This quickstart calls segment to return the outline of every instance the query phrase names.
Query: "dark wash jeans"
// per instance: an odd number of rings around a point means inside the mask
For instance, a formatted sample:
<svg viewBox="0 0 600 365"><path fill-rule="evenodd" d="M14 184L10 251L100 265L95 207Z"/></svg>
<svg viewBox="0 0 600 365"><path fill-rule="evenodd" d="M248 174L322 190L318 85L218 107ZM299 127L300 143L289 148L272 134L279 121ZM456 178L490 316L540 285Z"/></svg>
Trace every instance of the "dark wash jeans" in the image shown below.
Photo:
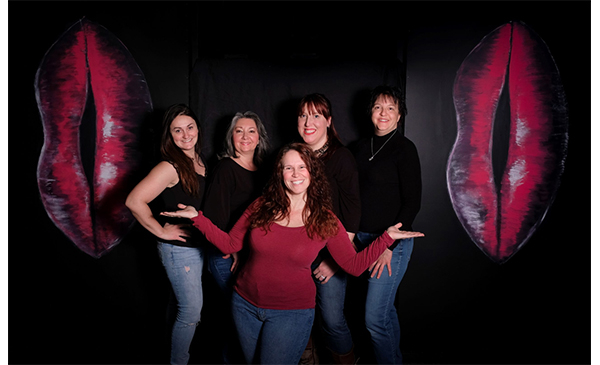
<svg viewBox="0 0 600 365"><path fill-rule="evenodd" d="M353 347L353 340L344 313L344 308L347 284L347 275L341 268L324 285L313 277L317 290L316 303L321 315L322 323L322 328L325 335L325 341L328 348L333 352L341 355L349 353ZM319 264L312 265L312 270L316 269Z"/></svg>

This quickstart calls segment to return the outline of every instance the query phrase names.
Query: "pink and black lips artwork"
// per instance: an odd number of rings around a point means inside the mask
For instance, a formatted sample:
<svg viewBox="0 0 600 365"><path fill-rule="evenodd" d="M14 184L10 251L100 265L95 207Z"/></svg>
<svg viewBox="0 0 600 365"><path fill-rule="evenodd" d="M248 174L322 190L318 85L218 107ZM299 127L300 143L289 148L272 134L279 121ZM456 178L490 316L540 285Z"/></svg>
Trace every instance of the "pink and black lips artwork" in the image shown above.
<svg viewBox="0 0 600 365"><path fill-rule="evenodd" d="M525 244L538 228L554 199L563 173L568 141L568 123L567 104L558 70L546 44L535 32L522 22L512 22L500 26L484 38L468 55L458 70L454 85L454 101L457 117L457 137L447 164L447 184L452 203L459 220L474 243L494 262L502 263L509 259ZM495 135L499 124L507 126L507 138L503 139ZM492 151L504 151L504 158L494 158ZM500 106L510 111L500 113ZM504 144L504 148L497 148L496 144Z"/></svg>
<svg viewBox="0 0 600 365"><path fill-rule="evenodd" d="M147 84L140 69L127 49L117 38L103 27L84 18L73 25L54 43L43 58L35 77L35 91L44 131L44 141L37 168L38 185L43 204L51 220L79 249L93 257L99 258L119 243L134 223L134 218L124 204L126 196L136 183L133 177L140 165L139 139L141 122L152 112L152 104Z"/></svg>

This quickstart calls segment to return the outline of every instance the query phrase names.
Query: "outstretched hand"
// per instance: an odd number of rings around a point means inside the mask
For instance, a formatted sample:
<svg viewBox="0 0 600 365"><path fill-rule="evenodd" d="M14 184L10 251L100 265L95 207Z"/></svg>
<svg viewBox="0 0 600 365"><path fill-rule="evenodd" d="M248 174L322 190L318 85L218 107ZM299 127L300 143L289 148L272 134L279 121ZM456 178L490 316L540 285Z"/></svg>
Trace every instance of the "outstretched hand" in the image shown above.
<svg viewBox="0 0 600 365"><path fill-rule="evenodd" d="M191 219L197 217L199 214L195 207L191 206L187 206L183 204L178 204L178 208L182 209L178 211L166 212L161 212L160 215L171 217L182 218L187 218Z"/></svg>
<svg viewBox="0 0 600 365"><path fill-rule="evenodd" d="M420 232L408 231L403 231L399 229L402 225L402 223L397 223L396 225L392 226L391 226L387 229L387 233L395 240L417 237L422 237L425 235L424 234Z"/></svg>

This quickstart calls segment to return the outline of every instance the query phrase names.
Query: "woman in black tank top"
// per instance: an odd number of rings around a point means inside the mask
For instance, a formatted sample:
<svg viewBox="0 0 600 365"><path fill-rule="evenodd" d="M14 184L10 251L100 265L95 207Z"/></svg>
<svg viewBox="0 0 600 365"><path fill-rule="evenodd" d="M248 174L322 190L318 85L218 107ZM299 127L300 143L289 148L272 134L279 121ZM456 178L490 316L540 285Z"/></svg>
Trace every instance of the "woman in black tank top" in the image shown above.
<svg viewBox="0 0 600 365"><path fill-rule="evenodd" d="M162 205L160 209L176 210L179 202L200 209L204 192L206 167L201 157L201 135L197 119L192 111L186 105L178 104L170 107L164 115L161 143L161 153L163 160L132 190L127 199L126 204L140 224L157 238L159 254L172 287L177 303L177 315L171 331L171 364L187 364L189 360L189 347L198 324L203 303L202 278L204 254L200 246L200 234L189 228L189 220L154 216L148 204L155 200Z"/></svg>

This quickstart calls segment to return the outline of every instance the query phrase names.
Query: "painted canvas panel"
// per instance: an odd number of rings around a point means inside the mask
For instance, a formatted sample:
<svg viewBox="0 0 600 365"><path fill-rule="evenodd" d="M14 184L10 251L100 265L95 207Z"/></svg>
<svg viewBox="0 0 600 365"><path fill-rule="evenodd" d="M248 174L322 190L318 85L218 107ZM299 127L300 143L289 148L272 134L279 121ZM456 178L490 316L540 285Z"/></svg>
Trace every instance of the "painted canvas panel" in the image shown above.
<svg viewBox="0 0 600 365"><path fill-rule="evenodd" d="M85 18L72 25L49 49L40 64L35 79L35 91L44 131L44 141L37 168L38 187L46 211L53 222L80 250L94 257L100 257L120 242L135 220L124 204L126 196L136 182L132 178L140 165L139 147L139 127L152 110L150 93L142 72L130 53L120 40L103 27Z"/></svg>
<svg viewBox="0 0 600 365"><path fill-rule="evenodd" d="M499 27L486 36L464 60L457 73L453 95L457 118L457 137L447 164L447 178L448 188L454 209L461 223L475 244L494 262L503 263L511 257L528 241L542 221L553 201L559 186L567 151L568 135L568 116L566 100L558 69L546 44L532 29L522 22L510 22ZM495 123L508 123L509 132L506 156L500 169L494 169L492 152L495 143L501 143L494 137ZM500 117L498 111L501 98L505 93L510 112L508 118ZM495 171L502 171L501 176L494 176Z"/></svg>

